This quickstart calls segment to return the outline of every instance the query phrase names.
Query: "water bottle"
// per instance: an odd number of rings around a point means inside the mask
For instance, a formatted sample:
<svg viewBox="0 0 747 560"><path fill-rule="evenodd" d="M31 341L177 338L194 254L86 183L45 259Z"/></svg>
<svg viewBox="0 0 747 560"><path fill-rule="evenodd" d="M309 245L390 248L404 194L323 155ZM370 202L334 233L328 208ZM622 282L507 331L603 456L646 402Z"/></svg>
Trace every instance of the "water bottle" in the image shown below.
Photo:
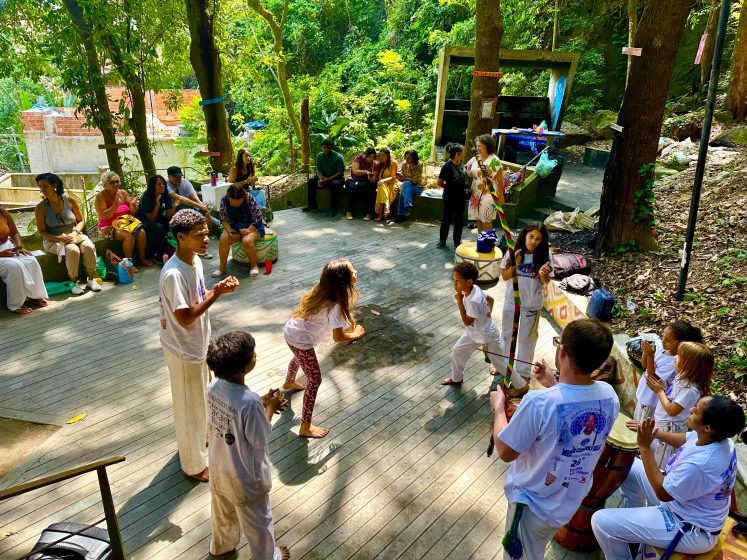
<svg viewBox="0 0 747 560"><path fill-rule="evenodd" d="M211 175L210 180L210 184L212 187L216 187L217 185L218 172L212 172Z"/></svg>

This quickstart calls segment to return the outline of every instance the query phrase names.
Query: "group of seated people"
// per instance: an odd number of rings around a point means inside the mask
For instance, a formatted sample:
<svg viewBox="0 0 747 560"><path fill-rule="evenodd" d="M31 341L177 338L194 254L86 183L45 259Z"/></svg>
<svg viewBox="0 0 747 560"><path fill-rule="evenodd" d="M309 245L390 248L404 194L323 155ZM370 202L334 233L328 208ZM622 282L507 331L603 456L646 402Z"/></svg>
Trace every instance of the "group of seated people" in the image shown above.
<svg viewBox="0 0 747 560"><path fill-rule="evenodd" d="M229 248L232 243L241 242L251 265L250 277L258 275L257 258L254 243L264 232L265 191L256 187L258 181L251 155L242 148L229 172L229 179L233 184L220 204L219 220L210 215L210 207L202 202L191 182L184 178L180 167L172 166L167 169L167 178L157 175L151 176L142 195L134 197L124 189L117 173L109 171L103 173L94 200L99 232L103 237L121 242L123 258L136 258L140 266L151 267L157 262L165 263L174 253L174 247L169 241L169 220L178 209L191 208L209 216L214 226L224 228L219 243L219 267L211 276L225 276ZM98 292L102 289L95 279L97 260L96 246L85 233L85 220L79 203L65 192L63 181L55 173L42 173L35 178L42 197L35 209L35 222L45 251L65 261L68 277L74 285L69 292L79 296L87 291ZM6 285L8 310L20 314L29 314L36 307L47 307L48 296L41 267L35 257L23 247L23 241L10 213L0 207L0 278ZM80 278L79 269L82 256L86 277ZM208 251L200 257L213 258Z"/></svg>
<svg viewBox="0 0 747 560"><path fill-rule="evenodd" d="M404 155L404 162L400 165L392 158L391 151L387 148L382 148L377 151L371 147L353 158L350 178L344 179L345 167L343 156L334 150L331 140L323 140L322 145L322 152L316 156L316 175L310 178L308 185L308 205L302 209L307 212L318 210L317 191L323 188L329 188L331 201L330 208L333 217L337 215L339 208L339 198L344 188L348 192L347 219L352 221L354 208L358 199L362 199L365 211L364 220L386 221L390 216L392 206L399 195L399 202L396 223L404 222L411 212L413 204L412 199L422 193L425 181L423 164L415 150L407 150Z"/></svg>

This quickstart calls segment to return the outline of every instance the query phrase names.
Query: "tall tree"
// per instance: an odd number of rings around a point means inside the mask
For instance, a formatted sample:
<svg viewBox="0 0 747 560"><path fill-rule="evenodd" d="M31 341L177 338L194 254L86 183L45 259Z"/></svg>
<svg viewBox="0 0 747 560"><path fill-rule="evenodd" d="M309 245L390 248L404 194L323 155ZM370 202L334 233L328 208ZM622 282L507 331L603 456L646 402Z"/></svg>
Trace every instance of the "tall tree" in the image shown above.
<svg viewBox="0 0 747 560"><path fill-rule="evenodd" d="M500 65L499 54L503 31L503 21L501 11L500 0L476 0L475 16L476 20L475 61L474 67L475 71L498 72ZM470 96L471 102L468 124L466 135L468 144L470 140L481 134L490 133L495 123L495 115L490 119L481 119L482 101L487 98L497 98L500 92L500 82L498 78L490 76L479 76L475 75L472 79ZM466 147L468 154L470 148Z"/></svg>
<svg viewBox="0 0 747 560"><path fill-rule="evenodd" d="M700 81L701 85L708 83L710 79L711 68L715 45L721 4L721 0L713 0L709 11L709 15L705 32L705 39L704 48L702 53L700 62L701 72L701 77Z"/></svg>
<svg viewBox="0 0 747 560"><path fill-rule="evenodd" d="M658 0L654 2L647 2L639 22L636 38L637 47L642 49L642 55L633 61L617 122L623 132L616 132L603 181L600 214L600 228L597 252L614 250L626 243L633 243L643 250L656 246L652 235L653 217L653 174L665 104L678 48L688 16L697 0Z"/></svg>
<svg viewBox="0 0 747 560"><path fill-rule="evenodd" d="M629 30L628 35L628 46L632 48L635 47L635 41L638 25L638 0L628 0L628 26ZM629 54L628 57L628 61L626 79L629 77L631 63L632 65L633 55Z"/></svg>
<svg viewBox="0 0 747 560"><path fill-rule="evenodd" d="M728 91L728 97L727 102L729 111L731 112L735 120L744 120L747 116L747 1L743 1L741 7L736 40L732 57L731 72L731 76Z"/></svg>
<svg viewBox="0 0 747 560"><path fill-rule="evenodd" d="M288 0L283 0L282 13L279 20L262 4L261 0L247 0L248 6L261 17L263 18L269 27L273 37L273 55L269 63L273 76L281 91L284 104L296 138L301 142L302 134L300 120L294 108L292 97L287 75L287 62L283 47L283 30L288 16Z"/></svg>
<svg viewBox="0 0 747 560"><path fill-rule="evenodd" d="M95 124L102 134L105 144L109 146L106 150L107 159L110 169L122 176L122 167L118 149L114 146L116 142L116 131L106 92L101 60L93 39L92 26L85 18L82 10L77 0L64 0L65 7L68 12L78 36L85 56L85 72L74 71L69 67L62 68L62 74L67 88L76 92L78 99L78 105L89 122Z"/></svg>
<svg viewBox="0 0 747 560"><path fill-rule="evenodd" d="M190 47L190 60L196 76L203 101L224 98L220 53L215 41L214 30L215 20L218 3L207 0L185 0L191 40ZM211 165L215 172L228 172L233 158L233 151L229 126L224 101L203 104L203 112L205 117L208 151L219 152L219 156L211 158Z"/></svg>

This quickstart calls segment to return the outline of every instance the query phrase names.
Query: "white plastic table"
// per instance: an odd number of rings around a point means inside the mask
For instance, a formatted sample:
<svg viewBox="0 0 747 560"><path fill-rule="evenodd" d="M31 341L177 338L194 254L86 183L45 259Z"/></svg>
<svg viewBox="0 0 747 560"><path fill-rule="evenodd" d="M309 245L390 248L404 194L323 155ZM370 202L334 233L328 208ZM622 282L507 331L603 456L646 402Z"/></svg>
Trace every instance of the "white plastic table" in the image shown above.
<svg viewBox="0 0 747 560"><path fill-rule="evenodd" d="M211 204L215 207L218 207L223 196L225 197L228 187L233 183L222 181L215 186L211 186L210 183L201 185L202 201L206 204Z"/></svg>

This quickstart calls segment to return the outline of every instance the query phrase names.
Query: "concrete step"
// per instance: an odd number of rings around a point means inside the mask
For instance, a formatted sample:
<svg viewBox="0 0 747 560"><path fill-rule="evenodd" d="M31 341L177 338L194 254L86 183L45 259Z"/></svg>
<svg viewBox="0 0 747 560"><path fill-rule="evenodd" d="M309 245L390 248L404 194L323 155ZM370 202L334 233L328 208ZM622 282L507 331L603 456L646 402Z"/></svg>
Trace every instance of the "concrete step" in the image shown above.
<svg viewBox="0 0 747 560"><path fill-rule="evenodd" d="M547 199L549 207L554 211L559 210L565 212L570 212L574 211L577 206L573 202L564 200L558 197L548 197Z"/></svg>

